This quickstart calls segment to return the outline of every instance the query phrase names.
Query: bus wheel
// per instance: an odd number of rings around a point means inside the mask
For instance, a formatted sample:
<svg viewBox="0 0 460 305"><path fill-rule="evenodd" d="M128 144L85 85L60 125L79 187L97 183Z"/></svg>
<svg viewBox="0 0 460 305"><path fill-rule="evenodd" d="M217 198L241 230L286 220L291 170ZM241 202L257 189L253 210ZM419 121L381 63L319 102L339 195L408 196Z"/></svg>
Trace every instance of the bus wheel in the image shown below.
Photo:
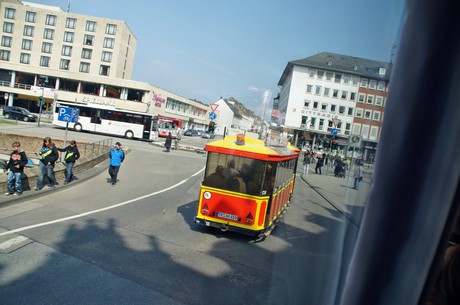
<svg viewBox="0 0 460 305"><path fill-rule="evenodd" d="M79 132L82 131L82 125L78 123L74 125L74 130Z"/></svg>
<svg viewBox="0 0 460 305"><path fill-rule="evenodd" d="M126 130L125 137L128 139L132 139L134 137L134 133L130 130L128 130L127 132Z"/></svg>

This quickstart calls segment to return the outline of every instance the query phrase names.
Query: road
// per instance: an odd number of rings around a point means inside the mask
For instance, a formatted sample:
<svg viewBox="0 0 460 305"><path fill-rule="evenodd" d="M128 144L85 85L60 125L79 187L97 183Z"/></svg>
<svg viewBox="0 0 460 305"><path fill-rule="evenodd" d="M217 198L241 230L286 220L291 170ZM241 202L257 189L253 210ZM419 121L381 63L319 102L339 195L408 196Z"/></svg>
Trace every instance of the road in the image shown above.
<svg viewBox="0 0 460 305"><path fill-rule="evenodd" d="M166 153L160 148L145 142L118 139L131 149L120 171L118 184L114 187L107 183L108 175L105 170L91 179L66 186L31 199L0 207L0 244L15 238L21 242L0 254L0 297L2 304L251 304L334 304L342 283L358 227L342 209L336 207L302 179L297 179L291 206L272 234L262 242L256 242L249 237L198 226L193 221L206 155L182 151ZM43 127L15 130L30 135L59 137L62 130ZM83 134L70 134L76 141L100 139L98 135ZM362 214L362 208L354 207L353 213Z"/></svg>

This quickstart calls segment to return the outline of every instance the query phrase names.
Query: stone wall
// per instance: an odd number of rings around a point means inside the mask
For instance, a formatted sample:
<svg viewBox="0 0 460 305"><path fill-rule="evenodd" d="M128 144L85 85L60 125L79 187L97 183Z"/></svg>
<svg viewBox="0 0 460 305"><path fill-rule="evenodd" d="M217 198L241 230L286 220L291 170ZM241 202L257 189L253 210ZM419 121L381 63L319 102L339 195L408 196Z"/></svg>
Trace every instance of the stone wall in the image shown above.
<svg viewBox="0 0 460 305"><path fill-rule="evenodd" d="M109 151L111 148L111 143L103 144L83 143L77 143L81 156L79 160L75 164L73 171L75 176L85 171L106 160L109 156ZM42 147L44 138L22 136L13 134L0 134L0 153L9 155L12 151L12 143L18 140L21 144L21 149L25 151L28 158L39 158L38 152ZM37 182L38 170L39 170L37 165L29 165L24 169L23 182L24 192L35 188ZM55 166L55 175L58 182L61 183L64 181L65 169L65 163L61 162L57 162ZM0 170L0 192L5 193L7 190L7 174L3 173L3 170ZM64 145L62 140L53 140L57 148L63 148Z"/></svg>

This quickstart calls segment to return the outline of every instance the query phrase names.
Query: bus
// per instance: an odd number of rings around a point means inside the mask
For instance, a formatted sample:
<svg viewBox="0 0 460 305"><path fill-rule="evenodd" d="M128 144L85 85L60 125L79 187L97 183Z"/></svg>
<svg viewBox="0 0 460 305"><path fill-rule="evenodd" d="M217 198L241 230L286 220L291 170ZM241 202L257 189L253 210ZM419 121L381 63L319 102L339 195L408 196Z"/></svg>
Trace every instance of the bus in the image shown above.
<svg viewBox="0 0 460 305"><path fill-rule="evenodd" d="M156 129L158 119L155 115L151 114L125 110L117 109L110 107L98 105L58 102L54 104L53 125L57 127L69 127L76 131L85 131L106 134L116 136L121 136L130 139L138 139L152 141L156 140L158 136ZM67 107L79 109L79 113L78 122L67 125L67 122L58 120L59 112L59 107Z"/></svg>
<svg viewBox="0 0 460 305"><path fill-rule="evenodd" d="M172 134L172 138L176 138L178 135L180 139L180 129L182 125L182 121L178 119L171 118L159 116L157 118L158 121L157 126L158 137L167 137L169 132Z"/></svg>
<svg viewBox="0 0 460 305"><path fill-rule="evenodd" d="M297 148L289 144L285 146L266 146L262 140L250 139L241 134L234 136L227 136L222 140L218 140L207 144L204 150L208 151L204 179L201 185L195 219L195 223L220 229L224 231L231 231L263 238L269 235L284 212L288 208L294 185L299 152Z"/></svg>

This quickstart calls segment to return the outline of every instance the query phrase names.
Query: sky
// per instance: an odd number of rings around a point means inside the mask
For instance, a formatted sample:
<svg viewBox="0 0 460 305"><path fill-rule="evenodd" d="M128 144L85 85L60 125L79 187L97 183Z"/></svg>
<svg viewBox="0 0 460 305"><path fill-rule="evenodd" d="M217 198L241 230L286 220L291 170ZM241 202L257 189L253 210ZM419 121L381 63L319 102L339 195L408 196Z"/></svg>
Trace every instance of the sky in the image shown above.
<svg viewBox="0 0 460 305"><path fill-rule="evenodd" d="M268 117L272 107L272 100L280 91L278 83L288 62L305 58L324 52L330 52L380 61L389 62L393 44L397 46L404 8L404 0L235 0L228 1L208 0L71 0L70 13L124 20L137 39L137 44L132 79L148 83L187 98L199 100L205 104L211 104L222 98L233 97L261 117L265 111ZM69 0L28 0L37 3L58 6L67 11ZM263 102L264 90L270 90L271 98L267 106Z"/></svg>

